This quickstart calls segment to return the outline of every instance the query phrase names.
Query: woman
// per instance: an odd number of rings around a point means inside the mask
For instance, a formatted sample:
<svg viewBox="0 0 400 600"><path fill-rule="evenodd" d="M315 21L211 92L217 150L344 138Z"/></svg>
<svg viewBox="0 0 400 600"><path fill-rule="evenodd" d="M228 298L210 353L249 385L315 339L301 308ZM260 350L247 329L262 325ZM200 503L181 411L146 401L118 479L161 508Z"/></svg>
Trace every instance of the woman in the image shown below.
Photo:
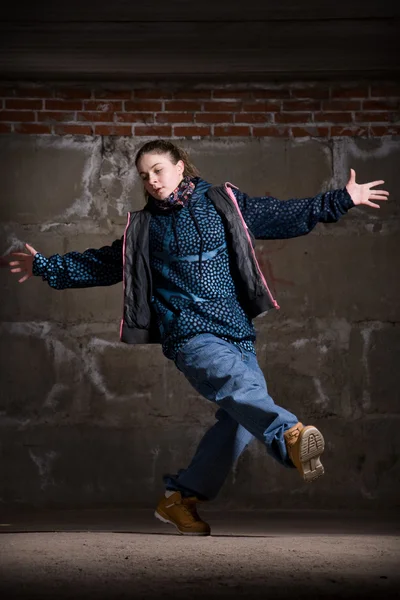
<svg viewBox="0 0 400 600"><path fill-rule="evenodd" d="M252 239L281 239L308 234L318 222L335 222L353 206L362 204L379 208L372 200L386 200L389 192L370 189L384 181L377 181L358 186L353 169L346 188L319 194L315 198L281 201L271 197L250 197L231 184L215 187L201 178L184 151L169 141L155 140L144 144L136 155L135 164L144 185L147 202L143 210L129 213L124 236L110 246L46 258L26 243L29 253L12 253L8 258L12 273L23 273L20 284L33 275L41 277L56 289L108 285L124 281L124 312L121 324L121 340L128 343L161 343L164 355L171 360L200 394L217 405L216 422L204 435L188 468L164 476L166 492L159 502L154 515L163 521L174 525L182 535L208 535L211 527L198 516L196 504L216 497L234 463L252 439L256 438L264 444L268 453L284 466L297 469L304 481L311 483L325 472L320 459L325 442L320 431L312 425L304 426L294 414L275 404L269 395L263 374L257 363L253 318L279 306L271 294L255 257Z"/></svg>

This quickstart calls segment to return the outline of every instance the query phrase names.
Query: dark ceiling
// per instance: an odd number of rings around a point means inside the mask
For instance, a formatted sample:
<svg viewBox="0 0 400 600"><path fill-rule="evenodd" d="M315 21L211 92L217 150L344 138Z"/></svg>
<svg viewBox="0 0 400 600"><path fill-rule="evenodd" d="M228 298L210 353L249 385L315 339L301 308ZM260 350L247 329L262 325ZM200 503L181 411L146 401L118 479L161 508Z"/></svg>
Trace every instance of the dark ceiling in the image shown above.
<svg viewBox="0 0 400 600"><path fill-rule="evenodd" d="M140 2L116 0L102 4L93 0L71 0L66 4L48 0L15 1L3 8L0 23L0 79L5 80L92 80L123 81L142 80L257 81L314 78L323 79L400 78L400 2L349 0L345 2L284 0L235 2L205 0L201 3L181 0Z"/></svg>

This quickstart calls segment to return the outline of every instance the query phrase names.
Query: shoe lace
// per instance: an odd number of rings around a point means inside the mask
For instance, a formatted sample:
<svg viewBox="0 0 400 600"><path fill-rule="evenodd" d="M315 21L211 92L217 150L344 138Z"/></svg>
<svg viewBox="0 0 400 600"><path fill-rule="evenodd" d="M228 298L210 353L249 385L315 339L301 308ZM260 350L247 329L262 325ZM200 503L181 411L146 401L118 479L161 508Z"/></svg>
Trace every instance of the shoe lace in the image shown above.
<svg viewBox="0 0 400 600"><path fill-rule="evenodd" d="M288 432L287 438L287 442L289 446L291 446L295 444L300 434L300 430L298 429L296 429L291 432Z"/></svg>

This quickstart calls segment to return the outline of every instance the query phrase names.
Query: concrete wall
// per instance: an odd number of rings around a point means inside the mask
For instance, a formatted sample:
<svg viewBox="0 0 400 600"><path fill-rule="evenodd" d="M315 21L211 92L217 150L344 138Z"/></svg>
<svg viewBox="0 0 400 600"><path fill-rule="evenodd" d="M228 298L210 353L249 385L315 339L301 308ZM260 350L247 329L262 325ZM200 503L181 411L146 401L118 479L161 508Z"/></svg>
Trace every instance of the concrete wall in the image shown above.
<svg viewBox="0 0 400 600"><path fill-rule="evenodd" d="M242 139L178 140L188 151L205 179L215 183L229 180L251 195L270 194L282 199L308 196L346 184L352 166L360 183L382 178L392 197L381 209L355 208L337 224L319 225L309 236L283 241L257 242L259 261L282 308L256 321L258 358L275 401L295 412L303 422L318 425L326 437L325 476L313 485L303 484L297 474L274 463L257 441L243 453L214 506L261 508L395 507L400 501L399 372L400 337L399 230L400 139L394 138L341 138L329 139ZM214 422L214 407L196 393L157 346L128 346L119 342L122 284L106 288L54 291L37 277L21 284L4 268L1 273L0 503L89 507L107 505L153 506L162 490L162 474L186 466L205 429ZM28 136L12 134L0 137L1 204L1 254L19 250L26 241L46 255L107 245L123 234L126 212L143 205L141 187L134 170L133 157L144 138L84 136Z"/></svg>

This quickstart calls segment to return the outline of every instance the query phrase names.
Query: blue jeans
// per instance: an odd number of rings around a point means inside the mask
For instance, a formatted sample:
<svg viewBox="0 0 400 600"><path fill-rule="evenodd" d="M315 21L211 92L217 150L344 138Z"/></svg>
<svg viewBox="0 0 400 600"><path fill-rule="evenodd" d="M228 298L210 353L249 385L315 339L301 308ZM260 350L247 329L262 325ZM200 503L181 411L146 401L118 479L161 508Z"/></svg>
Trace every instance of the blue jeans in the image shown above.
<svg viewBox="0 0 400 600"><path fill-rule="evenodd" d="M265 379L254 354L244 351L212 334L199 334L190 339L177 354L175 364L198 393L218 406L216 413L217 422L205 433L198 446L190 465L185 469L180 469L177 474L164 475L165 489L181 491L183 496L196 495L199 499L210 500L216 497L232 467L249 443L255 438L264 444L268 453L285 467L294 467L288 456L283 433L298 422L297 416L276 405L268 393Z"/></svg>

